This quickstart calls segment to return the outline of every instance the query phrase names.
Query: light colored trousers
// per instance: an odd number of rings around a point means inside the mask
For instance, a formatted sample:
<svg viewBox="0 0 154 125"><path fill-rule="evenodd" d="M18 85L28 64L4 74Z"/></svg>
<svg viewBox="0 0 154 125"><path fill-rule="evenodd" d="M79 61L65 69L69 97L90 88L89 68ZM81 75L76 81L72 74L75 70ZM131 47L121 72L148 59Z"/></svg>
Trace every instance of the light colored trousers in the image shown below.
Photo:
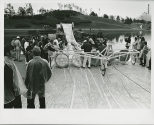
<svg viewBox="0 0 154 125"><path fill-rule="evenodd" d="M19 61L20 59L20 55L21 51L20 50L16 50L16 60Z"/></svg>
<svg viewBox="0 0 154 125"><path fill-rule="evenodd" d="M48 52L48 58L50 67L53 67L55 64L54 58L56 54L55 52L49 51Z"/></svg>
<svg viewBox="0 0 154 125"><path fill-rule="evenodd" d="M107 63L108 63L106 59L102 59L100 60L101 64L101 69L104 68L103 65L103 63L106 69L107 67Z"/></svg>
<svg viewBox="0 0 154 125"><path fill-rule="evenodd" d="M88 60L88 67L91 67L91 57L84 56L83 65L83 67L85 67Z"/></svg>

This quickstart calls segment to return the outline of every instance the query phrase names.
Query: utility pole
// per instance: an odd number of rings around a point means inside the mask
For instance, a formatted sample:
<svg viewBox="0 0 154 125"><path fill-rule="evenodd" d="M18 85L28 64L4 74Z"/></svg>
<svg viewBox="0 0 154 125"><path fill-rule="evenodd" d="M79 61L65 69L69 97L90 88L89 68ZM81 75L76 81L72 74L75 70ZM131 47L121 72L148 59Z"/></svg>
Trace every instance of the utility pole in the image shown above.
<svg viewBox="0 0 154 125"><path fill-rule="evenodd" d="M148 15L149 13L149 3L148 5Z"/></svg>

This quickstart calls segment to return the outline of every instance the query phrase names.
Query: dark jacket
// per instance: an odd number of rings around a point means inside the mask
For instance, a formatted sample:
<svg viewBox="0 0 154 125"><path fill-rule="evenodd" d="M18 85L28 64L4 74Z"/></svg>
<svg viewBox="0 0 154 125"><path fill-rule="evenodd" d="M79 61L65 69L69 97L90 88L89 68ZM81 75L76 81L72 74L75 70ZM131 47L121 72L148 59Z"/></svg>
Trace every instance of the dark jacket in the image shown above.
<svg viewBox="0 0 154 125"><path fill-rule="evenodd" d="M5 63L4 70L4 103L6 104L14 100L15 99L15 95L13 83L13 70L6 64Z"/></svg>
<svg viewBox="0 0 154 125"><path fill-rule="evenodd" d="M91 52L92 48L92 44L89 42L85 42L81 47L82 50L83 48L84 52Z"/></svg>
<svg viewBox="0 0 154 125"><path fill-rule="evenodd" d="M99 52L101 52L102 55L104 55L105 54L106 50L104 50L106 47L104 44L102 44L98 47ZM104 51L103 50L104 50Z"/></svg>
<svg viewBox="0 0 154 125"><path fill-rule="evenodd" d="M149 52L149 49L146 44L141 51L142 51L141 54L141 58L146 58L147 53Z"/></svg>
<svg viewBox="0 0 154 125"><path fill-rule="evenodd" d="M7 57L5 57L4 64L5 62L4 71L4 103L6 104L14 100L16 96L23 95L25 95L27 91L26 87L24 83L21 75L17 67L13 61L12 61Z"/></svg>
<svg viewBox="0 0 154 125"><path fill-rule="evenodd" d="M51 76L51 72L48 62L44 59L43 59L39 56L35 56L28 64L27 68L26 77L25 84L28 90L28 92L30 92L34 94L41 94L39 93L44 94L45 92L45 83L49 80ZM28 98L32 98L31 96L32 96L31 94L30 97Z"/></svg>

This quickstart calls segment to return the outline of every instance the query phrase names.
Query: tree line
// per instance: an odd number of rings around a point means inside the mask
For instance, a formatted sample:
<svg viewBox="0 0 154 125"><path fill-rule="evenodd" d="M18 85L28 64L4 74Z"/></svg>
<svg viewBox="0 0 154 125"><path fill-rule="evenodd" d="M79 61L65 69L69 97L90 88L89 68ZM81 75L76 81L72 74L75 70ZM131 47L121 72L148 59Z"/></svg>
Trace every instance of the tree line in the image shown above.
<svg viewBox="0 0 154 125"><path fill-rule="evenodd" d="M4 11L5 16L15 16L13 15L22 16L31 16L35 15L33 9L32 4L30 3L26 3L24 7L18 7L18 9L16 13L14 9L14 7L10 4L12 3L8 3L5 8ZM57 3L59 10L71 10L76 11L82 14L92 16L98 17L98 14L95 12L91 10L93 9L89 10L91 11L90 14L88 14L87 9L84 9L78 6L73 3L71 4L67 4ZM118 22L125 23L125 24L140 23L146 23L146 21L137 19L133 18L135 19L133 19L129 17L124 18L119 16L118 14L117 16L111 15L103 14L102 18L104 18L114 20ZM53 11L53 9L51 9L49 10L42 7L38 10L38 14L43 15L47 13L49 13ZM99 10L100 12L100 9Z"/></svg>
<svg viewBox="0 0 154 125"><path fill-rule="evenodd" d="M124 18L119 16L120 15L117 16L104 14L102 17L108 19L114 20L118 22L120 22L126 24L139 23L146 23L147 21L133 18L128 17ZM94 16L98 17L98 14L93 11L88 15L92 16Z"/></svg>
<svg viewBox="0 0 154 125"><path fill-rule="evenodd" d="M14 8L9 2L4 10L4 14L7 16L12 16L16 15L21 16L27 16L27 15L31 16L35 13L33 13L33 9L31 3L26 3L26 6L24 7L19 7L17 12L15 12Z"/></svg>

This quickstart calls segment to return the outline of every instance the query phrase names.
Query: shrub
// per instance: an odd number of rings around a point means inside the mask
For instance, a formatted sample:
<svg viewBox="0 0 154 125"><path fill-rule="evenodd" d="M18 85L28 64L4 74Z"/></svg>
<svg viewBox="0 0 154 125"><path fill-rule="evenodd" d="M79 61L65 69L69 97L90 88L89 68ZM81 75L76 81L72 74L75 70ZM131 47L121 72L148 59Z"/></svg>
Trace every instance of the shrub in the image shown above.
<svg viewBox="0 0 154 125"><path fill-rule="evenodd" d="M20 23L19 23L15 25L15 28L30 28L32 26L30 24L26 23L22 23L24 22Z"/></svg>
<svg viewBox="0 0 154 125"><path fill-rule="evenodd" d="M81 13L75 12L77 11L67 10L56 10L54 11L50 14L58 19L62 20L66 18L68 18L72 16L76 16L80 14Z"/></svg>
<svg viewBox="0 0 154 125"><path fill-rule="evenodd" d="M13 16L9 19L32 19L32 16L24 16L14 15L16 16Z"/></svg>
<svg viewBox="0 0 154 125"><path fill-rule="evenodd" d="M42 15L34 15L33 18L34 19L42 20L46 18L46 16Z"/></svg>
<svg viewBox="0 0 154 125"><path fill-rule="evenodd" d="M28 33L29 35L33 35L37 34L37 31L35 30L29 30Z"/></svg>

